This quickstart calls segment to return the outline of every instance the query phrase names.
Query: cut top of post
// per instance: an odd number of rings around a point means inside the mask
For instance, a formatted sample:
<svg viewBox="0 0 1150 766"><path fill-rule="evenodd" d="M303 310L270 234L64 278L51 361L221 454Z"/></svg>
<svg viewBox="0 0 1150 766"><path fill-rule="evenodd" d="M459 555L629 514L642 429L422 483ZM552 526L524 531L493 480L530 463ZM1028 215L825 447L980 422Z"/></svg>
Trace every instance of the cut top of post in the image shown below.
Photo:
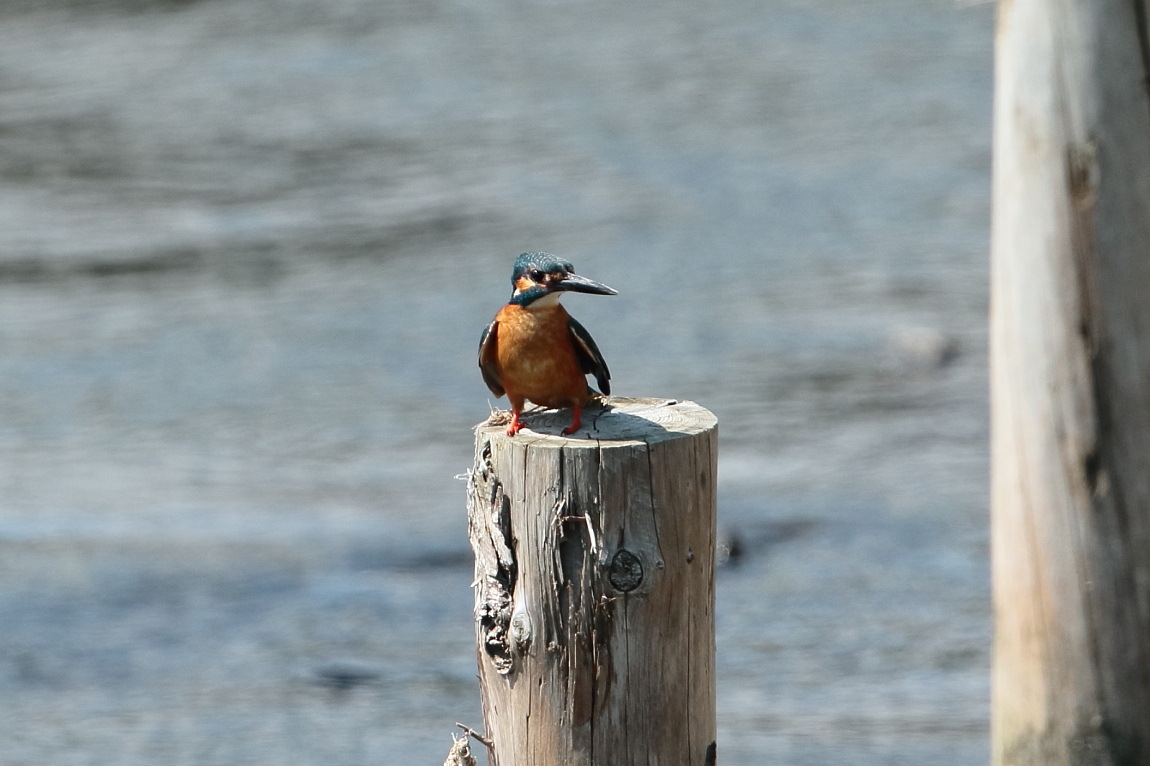
<svg viewBox="0 0 1150 766"><path fill-rule="evenodd" d="M571 410L529 410L524 416L525 428L512 438L530 444L568 447L593 446L600 442L644 442L648 444L700 433L716 427L717 421L715 415L695 402L661 398L610 397L599 403L591 403L583 412L581 429L568 437L561 432L571 421ZM503 435L508 421L494 412L492 417L477 426L477 434L494 436Z"/></svg>

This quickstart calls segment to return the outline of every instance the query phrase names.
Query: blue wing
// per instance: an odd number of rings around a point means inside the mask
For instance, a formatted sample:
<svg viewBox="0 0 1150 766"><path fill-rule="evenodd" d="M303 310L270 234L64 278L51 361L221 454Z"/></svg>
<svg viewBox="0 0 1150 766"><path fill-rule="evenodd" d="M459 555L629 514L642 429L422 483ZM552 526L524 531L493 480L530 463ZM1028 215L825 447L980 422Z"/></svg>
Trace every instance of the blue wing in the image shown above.
<svg viewBox="0 0 1150 766"><path fill-rule="evenodd" d="M500 397L504 395L505 391L500 378L497 356L498 321L493 321L483 332L480 342L478 354L478 361L484 381L495 396Z"/></svg>
<svg viewBox="0 0 1150 766"><path fill-rule="evenodd" d="M569 318L568 323L569 332L573 346L579 359L581 369L584 373L593 375L603 395L610 395L610 375L609 370L594 340L584 327L573 318Z"/></svg>

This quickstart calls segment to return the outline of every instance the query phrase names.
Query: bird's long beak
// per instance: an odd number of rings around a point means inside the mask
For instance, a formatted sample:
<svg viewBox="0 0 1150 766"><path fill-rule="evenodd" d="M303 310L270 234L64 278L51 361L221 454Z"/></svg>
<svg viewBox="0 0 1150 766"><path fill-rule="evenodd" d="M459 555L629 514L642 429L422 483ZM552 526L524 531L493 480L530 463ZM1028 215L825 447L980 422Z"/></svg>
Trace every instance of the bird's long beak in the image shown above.
<svg viewBox="0 0 1150 766"><path fill-rule="evenodd" d="M562 280L554 284L553 290L558 291L570 291L604 295L617 295L618 291L602 283L574 274L569 274Z"/></svg>

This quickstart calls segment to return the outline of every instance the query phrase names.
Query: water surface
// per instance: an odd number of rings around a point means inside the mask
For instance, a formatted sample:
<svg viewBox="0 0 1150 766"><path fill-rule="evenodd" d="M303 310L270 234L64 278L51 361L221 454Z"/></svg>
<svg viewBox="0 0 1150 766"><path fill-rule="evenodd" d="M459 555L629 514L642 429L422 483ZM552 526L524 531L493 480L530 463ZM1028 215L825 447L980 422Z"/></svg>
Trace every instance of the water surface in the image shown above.
<svg viewBox="0 0 1150 766"><path fill-rule="evenodd" d="M529 248L557 251L622 295L565 299L604 350L617 394L695 399L720 417L720 524L741 555L718 574L719 749L725 764L967 764L987 761L989 601L986 510L986 265L989 187L992 7L904 0L665 3L304 0L52 0L8 3L0 13L0 656L0 761L9 764L315 764L442 763L456 720L479 726L462 482L471 455L470 430L490 404L473 359L480 330L507 297L513 256Z"/></svg>

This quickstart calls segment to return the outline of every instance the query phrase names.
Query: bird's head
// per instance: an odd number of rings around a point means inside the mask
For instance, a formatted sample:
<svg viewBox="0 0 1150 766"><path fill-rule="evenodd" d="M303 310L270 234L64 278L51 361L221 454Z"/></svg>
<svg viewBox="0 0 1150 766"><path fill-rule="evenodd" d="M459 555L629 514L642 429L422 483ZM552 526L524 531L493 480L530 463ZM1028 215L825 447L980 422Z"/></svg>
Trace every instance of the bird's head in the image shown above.
<svg viewBox="0 0 1150 766"><path fill-rule="evenodd" d="M572 264L552 254L541 252L530 252L519 255L516 260L512 276L513 292L510 302L526 307L531 306L536 307L556 302L564 291L570 291L604 295L616 295L617 291L606 285L575 274Z"/></svg>

